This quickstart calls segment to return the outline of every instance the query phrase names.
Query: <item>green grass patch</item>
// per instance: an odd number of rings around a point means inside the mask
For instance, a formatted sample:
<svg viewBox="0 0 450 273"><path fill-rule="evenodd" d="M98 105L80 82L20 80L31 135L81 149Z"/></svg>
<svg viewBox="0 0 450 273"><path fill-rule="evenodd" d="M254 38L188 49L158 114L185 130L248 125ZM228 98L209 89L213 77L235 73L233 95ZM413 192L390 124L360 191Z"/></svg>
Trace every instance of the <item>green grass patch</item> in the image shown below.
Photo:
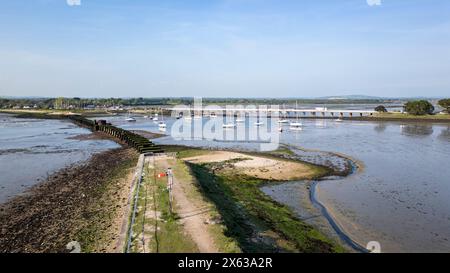
<svg viewBox="0 0 450 273"><path fill-rule="evenodd" d="M206 154L211 151L209 151L200 149L185 149L183 150L178 152L178 153L177 157L181 159L186 158L192 157L199 156Z"/></svg>
<svg viewBox="0 0 450 273"><path fill-rule="evenodd" d="M424 120L449 120L450 122L450 114L445 114L425 115L413 115L405 113L397 113L392 112L388 113L375 113L373 117L375 118L379 118L400 119L405 119Z"/></svg>
<svg viewBox="0 0 450 273"><path fill-rule="evenodd" d="M264 240L254 240L256 234L262 231L272 231L288 242L288 245L295 245L295 251L302 252L343 252L344 250L341 246L326 237L311 226L306 224L297 218L295 214L286 206L279 204L266 195L259 189L266 181L256 179L243 175L234 174L232 175L220 173L213 174L211 171L215 167L213 163L199 165L195 164L190 164L191 169L201 185L206 196L215 203L224 220L224 223L227 228L226 234L235 238L238 242L241 249L245 252L266 252L291 251L293 250Z"/></svg>
<svg viewBox="0 0 450 273"><path fill-rule="evenodd" d="M185 233L183 228L176 213L171 213L169 203L169 194L167 188L167 178L154 178L154 170L147 167L145 169L146 175L140 189L138 201L138 207L135 224L132 228L134 236L132 243L132 252L141 252L144 250L142 246L142 236L144 232L146 242L145 251L155 253L187 253L198 252L198 248L189 235ZM156 174L165 170L156 168Z"/></svg>
<svg viewBox="0 0 450 273"><path fill-rule="evenodd" d="M185 189L188 189L186 193L190 200L197 200L204 203L206 205L210 205L211 207L209 211L207 212L210 219L220 219L222 218L215 204L209 201L202 192L202 188L198 181L192 175L189 168L183 160L177 159L174 164L173 170L175 175L179 181L183 181L185 183L190 183L193 185L190 187L185 187ZM226 226L220 223L208 225L208 230L210 234L213 238L216 246L220 253L238 253L242 252L237 241L232 237L225 235L226 230Z"/></svg>
<svg viewBox="0 0 450 273"><path fill-rule="evenodd" d="M291 156L295 155L295 153L286 147L280 147L280 148L274 151L270 152L271 154L276 155L287 155Z"/></svg>

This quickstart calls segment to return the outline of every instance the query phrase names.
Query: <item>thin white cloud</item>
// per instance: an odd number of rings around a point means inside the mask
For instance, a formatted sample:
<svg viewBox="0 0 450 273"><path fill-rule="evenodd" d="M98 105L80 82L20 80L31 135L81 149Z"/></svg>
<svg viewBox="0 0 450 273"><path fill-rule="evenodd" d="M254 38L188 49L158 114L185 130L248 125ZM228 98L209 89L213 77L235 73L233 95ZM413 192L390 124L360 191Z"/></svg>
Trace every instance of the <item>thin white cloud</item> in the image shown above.
<svg viewBox="0 0 450 273"><path fill-rule="evenodd" d="M368 5L371 6L380 6L382 5L382 1L380 0L366 0Z"/></svg>

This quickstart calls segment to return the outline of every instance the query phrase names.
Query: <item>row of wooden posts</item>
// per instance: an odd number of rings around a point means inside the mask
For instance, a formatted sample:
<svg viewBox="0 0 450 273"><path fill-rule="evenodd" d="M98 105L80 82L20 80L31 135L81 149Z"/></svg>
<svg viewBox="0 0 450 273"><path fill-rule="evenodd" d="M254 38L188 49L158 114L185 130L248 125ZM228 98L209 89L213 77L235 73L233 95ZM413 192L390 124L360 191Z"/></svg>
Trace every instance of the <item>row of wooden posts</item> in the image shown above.
<svg viewBox="0 0 450 273"><path fill-rule="evenodd" d="M89 120L84 117L80 116L70 116L69 118L73 121L82 126L87 127L94 131L98 131L106 133L126 143L130 146L134 148L139 152L143 154L152 153L164 153L160 146L156 145L148 139L135 133L114 126L108 123L104 120Z"/></svg>

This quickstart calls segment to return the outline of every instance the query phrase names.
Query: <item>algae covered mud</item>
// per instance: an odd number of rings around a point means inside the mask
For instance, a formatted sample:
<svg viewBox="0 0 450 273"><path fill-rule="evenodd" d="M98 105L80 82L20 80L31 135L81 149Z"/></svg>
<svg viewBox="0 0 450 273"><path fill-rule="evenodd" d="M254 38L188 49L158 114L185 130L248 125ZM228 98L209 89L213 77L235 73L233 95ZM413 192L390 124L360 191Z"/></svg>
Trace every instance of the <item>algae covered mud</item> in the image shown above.
<svg viewBox="0 0 450 273"><path fill-rule="evenodd" d="M298 179L315 179L331 173L330 169L273 154L261 153L242 153L226 151L218 151L192 150L185 148L178 153L179 157L189 165L205 196L214 203L220 213L221 221L228 228L226 233L231 238L236 241L242 251L251 253L274 252L328 253L341 252L351 250L341 246L338 237L331 238L309 224L299 219L290 208L275 201L259 189L262 185ZM289 166L290 172L282 172L282 166Z"/></svg>
<svg viewBox="0 0 450 273"><path fill-rule="evenodd" d="M382 252L448 252L450 248L450 189L449 185L450 169L446 166L450 158L450 126L446 124L407 122L380 122L352 121L336 122L332 120L303 120L304 127L302 132L291 132L287 130L280 135L280 143L303 147L311 150L298 150L302 160L312 160L317 163L327 164L330 159L329 154L318 151L328 151L341 153L361 163L362 167L352 175L318 182L316 194L317 199L326 207L333 218L349 237L363 246L372 241L379 241ZM302 219L314 221L317 210L304 214L303 190L309 185L291 182L286 184L272 186L267 193L297 211ZM250 142L224 142L199 139L178 141L168 136L154 141L160 144L178 144L199 147L244 150L252 151L258 149L258 145ZM126 123L121 116L107 118L114 124L123 128L158 132L158 126L148 119L138 118L135 124ZM247 130L265 130L247 123ZM168 126L167 133L175 120L165 119Z"/></svg>
<svg viewBox="0 0 450 273"><path fill-rule="evenodd" d="M17 118L11 115L0 113L0 203L7 201L12 197L25 191L34 185L44 180L55 171L75 163L82 162L88 159L94 154L102 152L110 149L121 147L112 140L91 137L91 131L87 129L81 128L69 121L49 119Z"/></svg>
<svg viewBox="0 0 450 273"><path fill-rule="evenodd" d="M127 205L128 196L130 191L130 181L136 165L138 155L132 148L118 148L93 155L87 162L64 168L54 173L42 183L35 186L24 195L17 196L5 203L0 205L0 253L57 253L73 251L67 247L72 241L79 245L82 252L122 252L123 242L120 235L122 220L128 216Z"/></svg>

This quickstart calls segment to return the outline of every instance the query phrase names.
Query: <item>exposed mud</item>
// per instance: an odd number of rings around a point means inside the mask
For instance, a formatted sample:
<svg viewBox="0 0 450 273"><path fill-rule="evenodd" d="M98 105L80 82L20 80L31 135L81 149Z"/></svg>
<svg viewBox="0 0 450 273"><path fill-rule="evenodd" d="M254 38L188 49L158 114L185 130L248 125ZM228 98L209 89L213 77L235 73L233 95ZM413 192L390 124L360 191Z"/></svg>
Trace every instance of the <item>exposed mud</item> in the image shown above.
<svg viewBox="0 0 450 273"><path fill-rule="evenodd" d="M121 210L127 203L124 192L129 191L129 173L133 171L138 155L130 148L120 148L93 155L88 162L63 169L50 176L47 181L35 186L25 194L17 197L0 206L0 252L67 252L66 245L72 241L80 241L82 251L103 252L112 251L118 239L116 225L117 219L122 217Z"/></svg>

